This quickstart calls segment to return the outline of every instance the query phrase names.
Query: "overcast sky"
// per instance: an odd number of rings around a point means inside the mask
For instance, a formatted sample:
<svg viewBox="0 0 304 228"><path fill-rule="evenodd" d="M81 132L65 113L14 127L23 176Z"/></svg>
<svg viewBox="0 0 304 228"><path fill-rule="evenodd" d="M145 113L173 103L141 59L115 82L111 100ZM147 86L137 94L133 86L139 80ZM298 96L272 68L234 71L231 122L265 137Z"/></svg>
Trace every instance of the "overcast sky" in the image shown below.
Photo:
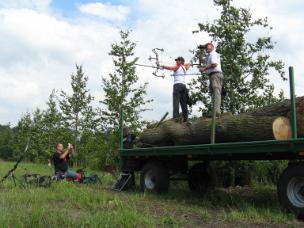
<svg viewBox="0 0 304 228"><path fill-rule="evenodd" d="M113 69L112 61L108 54L110 50L110 44L119 40L119 29L132 29L132 40L137 43L136 54L140 58L139 63L149 64L148 57L152 54L151 49L157 47L166 49L160 57L162 62L166 64L174 63L174 58L181 55L187 60L192 56L188 50L193 49L199 44L209 41L208 35L203 33L192 34L193 30L197 29L197 22L211 21L219 17L219 11L213 5L213 0L174 1L168 0L72 0L0 0L0 124L10 123L14 125L26 111L32 111L37 107L44 108L49 95L54 88L69 91L70 76L75 70L75 64L82 64L86 74L89 78L89 88L96 101L101 100L103 96L101 88L101 76L107 77ZM298 0L289 1L279 0L235 0L234 5L251 8L254 18L268 17L273 30L265 34L255 30L252 36L270 35L277 44L272 54L273 58L283 60L286 65L286 73L290 65L295 66L296 86L296 95L303 95L304 77L304 38L303 19L304 1ZM153 77L151 69L138 68L138 74L141 82L149 81L148 98L155 101L148 106L153 110L143 114L144 119L157 120L167 111L172 112L172 79L168 71L165 79ZM272 75L271 79L275 85L277 93L282 88L288 94L288 82L281 82L278 75Z"/></svg>

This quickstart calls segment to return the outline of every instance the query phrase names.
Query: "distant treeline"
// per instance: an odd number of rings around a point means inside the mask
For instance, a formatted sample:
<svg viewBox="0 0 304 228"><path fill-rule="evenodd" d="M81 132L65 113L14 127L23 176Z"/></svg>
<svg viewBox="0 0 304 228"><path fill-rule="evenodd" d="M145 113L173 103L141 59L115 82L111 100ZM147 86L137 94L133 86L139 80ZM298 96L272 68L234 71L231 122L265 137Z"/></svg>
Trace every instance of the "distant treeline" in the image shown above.
<svg viewBox="0 0 304 228"><path fill-rule="evenodd" d="M73 161L80 166L88 166L99 169L105 164L111 163L115 163L115 152L118 147L117 136L112 132L104 133L100 131L87 130L82 132L81 136L77 136L77 142L75 142L75 134L73 130L66 127L62 120L62 124L50 124L49 119L49 110L44 110L36 109L33 114L28 113L24 115L15 127L12 127L8 125L0 125L0 159L11 161L15 161L22 155L28 138L30 138L30 147L26 153L25 160L37 163L46 164L55 151L55 147L57 143L62 143L66 146L69 141L77 145L77 156Z"/></svg>

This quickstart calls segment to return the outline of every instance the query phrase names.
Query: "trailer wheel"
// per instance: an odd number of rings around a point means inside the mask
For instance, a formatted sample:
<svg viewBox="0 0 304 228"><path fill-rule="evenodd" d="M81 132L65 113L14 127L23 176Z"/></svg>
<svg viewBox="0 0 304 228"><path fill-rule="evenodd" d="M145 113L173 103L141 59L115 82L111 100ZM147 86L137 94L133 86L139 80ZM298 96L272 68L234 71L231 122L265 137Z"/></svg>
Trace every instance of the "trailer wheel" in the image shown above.
<svg viewBox="0 0 304 228"><path fill-rule="evenodd" d="M207 163L197 163L190 168L188 175L188 184L191 191L195 193L204 194L206 191L215 187L216 180L216 176L214 171L212 167Z"/></svg>
<svg viewBox="0 0 304 228"><path fill-rule="evenodd" d="M289 165L284 171L280 177L278 184L278 195L280 202L283 207L289 211L294 213L297 217L303 219L304 217L304 166L300 164L296 164L294 165Z"/></svg>
<svg viewBox="0 0 304 228"><path fill-rule="evenodd" d="M140 179L140 183L142 191L153 192L161 193L163 192L167 192L169 187L169 178L167 169L160 163L152 162L154 163L149 163L145 165L141 173Z"/></svg>

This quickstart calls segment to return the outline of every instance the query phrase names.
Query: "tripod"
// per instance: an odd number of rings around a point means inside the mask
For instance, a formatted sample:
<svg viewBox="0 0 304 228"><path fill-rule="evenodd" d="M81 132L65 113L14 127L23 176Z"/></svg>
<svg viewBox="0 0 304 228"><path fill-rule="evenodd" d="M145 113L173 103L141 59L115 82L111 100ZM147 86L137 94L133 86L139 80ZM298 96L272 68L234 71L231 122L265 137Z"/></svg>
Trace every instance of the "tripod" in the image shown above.
<svg viewBox="0 0 304 228"><path fill-rule="evenodd" d="M0 184L4 184L3 183L6 179L10 179L14 181L13 182L16 188L17 185L16 182L17 179L14 173L17 168L19 164L24 158L29 146L30 142L30 137L27 141L27 143L25 147L24 151L15 164L11 170L9 170L7 174L1 179Z"/></svg>

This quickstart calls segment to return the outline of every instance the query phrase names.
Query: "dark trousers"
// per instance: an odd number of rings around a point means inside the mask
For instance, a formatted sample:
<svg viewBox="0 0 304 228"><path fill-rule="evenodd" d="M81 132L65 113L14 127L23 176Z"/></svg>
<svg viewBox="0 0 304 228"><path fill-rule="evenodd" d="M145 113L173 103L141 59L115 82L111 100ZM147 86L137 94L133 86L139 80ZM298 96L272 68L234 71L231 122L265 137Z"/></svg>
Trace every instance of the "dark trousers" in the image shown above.
<svg viewBox="0 0 304 228"><path fill-rule="evenodd" d="M178 118L179 116L179 104L181 105L184 121L184 122L187 121L188 117L187 100L187 90L185 85L181 83L177 83L179 84L174 84L173 89L173 118Z"/></svg>

